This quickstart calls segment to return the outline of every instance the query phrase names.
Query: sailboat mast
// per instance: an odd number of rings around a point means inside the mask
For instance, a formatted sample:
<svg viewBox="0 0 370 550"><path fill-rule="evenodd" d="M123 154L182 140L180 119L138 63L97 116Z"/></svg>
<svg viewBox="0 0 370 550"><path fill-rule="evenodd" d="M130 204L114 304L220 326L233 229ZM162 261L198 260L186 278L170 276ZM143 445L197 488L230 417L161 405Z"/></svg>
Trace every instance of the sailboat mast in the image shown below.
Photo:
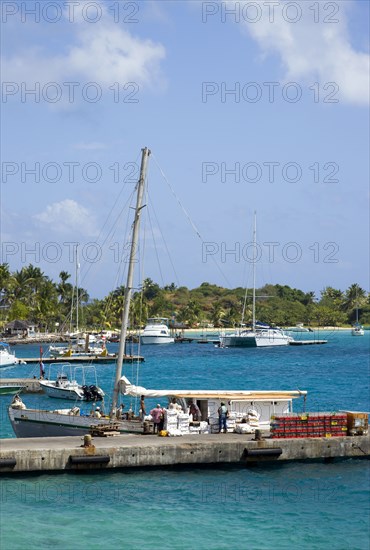
<svg viewBox="0 0 370 550"><path fill-rule="evenodd" d="M78 339L79 323L79 291L78 284L79 286L78 273L79 269L78 258L78 245L76 245L75 258L76 265L75 266L76 272L75 276L76 284L76 329L77 337Z"/></svg>
<svg viewBox="0 0 370 550"><path fill-rule="evenodd" d="M253 260L253 294L252 317L252 327L253 331L255 331L256 319L256 314L255 316L256 310L256 258L257 254L256 241L256 210L254 213L254 217L253 240L253 246L254 250L253 255L254 253Z"/></svg>
<svg viewBox="0 0 370 550"><path fill-rule="evenodd" d="M121 330L120 342L116 367L116 372L115 381L112 399L112 404L110 413L111 417L115 417L118 400L119 388L119 384L122 373L122 367L125 351L125 347L129 317L129 313L133 282L135 261L139 236L139 229L142 206L143 199L148 158L150 154L150 150L146 146L142 151L142 157L139 181L137 185L137 199L135 211L135 216L133 224L132 238L127 277L127 281L125 291Z"/></svg>

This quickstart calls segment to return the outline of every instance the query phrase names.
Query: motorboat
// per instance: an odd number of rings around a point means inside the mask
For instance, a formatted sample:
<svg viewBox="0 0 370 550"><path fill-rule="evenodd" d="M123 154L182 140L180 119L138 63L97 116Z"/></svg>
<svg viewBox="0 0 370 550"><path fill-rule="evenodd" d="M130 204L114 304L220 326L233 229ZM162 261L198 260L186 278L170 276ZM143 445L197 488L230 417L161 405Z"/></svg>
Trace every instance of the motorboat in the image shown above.
<svg viewBox="0 0 370 550"><path fill-rule="evenodd" d="M9 344L4 342L0 342L0 367L5 367L17 364L21 362L15 355L11 350Z"/></svg>
<svg viewBox="0 0 370 550"><path fill-rule="evenodd" d="M0 396L3 395L14 395L19 393L23 390L25 386L22 385L6 384L5 383L0 385Z"/></svg>
<svg viewBox="0 0 370 550"><path fill-rule="evenodd" d="M291 332L304 333L313 332L313 330L309 328L304 327L303 323L297 323L297 325L295 326L289 327L284 330L287 332Z"/></svg>
<svg viewBox="0 0 370 550"><path fill-rule="evenodd" d="M163 318L158 317L154 318L149 318L143 332L140 337L141 344L163 344L174 343L175 339L170 333L168 326L168 318Z"/></svg>
<svg viewBox="0 0 370 550"><path fill-rule="evenodd" d="M74 370L74 376L72 376L72 368L70 364L57 364L52 365L58 369L56 380L46 379L40 380L39 383L43 391L50 397L62 399L66 399L76 401L102 401L105 395L102 389L97 386L96 377L96 372L94 367L76 367ZM86 385L85 380L87 370L91 370L93 368L95 377L94 384ZM78 370L81 370L82 376L82 384L79 384L75 378Z"/></svg>

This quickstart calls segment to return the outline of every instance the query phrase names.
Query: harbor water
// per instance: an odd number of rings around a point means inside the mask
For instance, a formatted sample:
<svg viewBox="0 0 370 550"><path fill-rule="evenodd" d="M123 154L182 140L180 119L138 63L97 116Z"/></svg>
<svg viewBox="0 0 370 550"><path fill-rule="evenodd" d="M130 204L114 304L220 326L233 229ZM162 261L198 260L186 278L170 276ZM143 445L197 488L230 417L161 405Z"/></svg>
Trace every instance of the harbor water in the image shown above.
<svg viewBox="0 0 370 550"><path fill-rule="evenodd" d="M368 550L370 537L369 461L353 459L328 463L285 463L247 468L193 468L120 471L77 475L1 476L0 524L0 547L6 549L36 548L75 549L186 549L192 547L199 549L301 549ZM124 366L124 374L133 382L149 388L224 389L299 389L308 391L307 410L312 412L345 410L370 411L369 366L370 331L362 337L353 337L349 331L321 332L306 336L329 340L326 345L253 349L222 349L210 344L185 343L160 346L144 346L139 352L145 356L145 363ZM19 365L0 370L1 378L39 377L38 366ZM72 403L36 395L25 395L23 399L29 407L62 408ZM96 365L98 383L107 394L111 394L115 364ZM7 416L7 409L12 397L3 395L0 399L1 438L14 437ZM14 347L17 357L38 356L39 346L28 345ZM139 407L137 402L124 399L126 409ZM295 400L295 411L303 411L303 402ZM147 411L158 401L147 401ZM108 349L115 351L113 343Z"/></svg>

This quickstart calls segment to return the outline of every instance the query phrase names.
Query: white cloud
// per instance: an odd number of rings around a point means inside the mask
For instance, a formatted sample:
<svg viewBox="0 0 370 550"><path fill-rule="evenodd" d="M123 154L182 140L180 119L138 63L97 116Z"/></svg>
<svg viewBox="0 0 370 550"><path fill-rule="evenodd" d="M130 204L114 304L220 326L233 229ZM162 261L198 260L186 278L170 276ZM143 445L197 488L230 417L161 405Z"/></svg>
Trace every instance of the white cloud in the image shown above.
<svg viewBox="0 0 370 550"><path fill-rule="evenodd" d="M273 22L270 22L267 2L260 4L262 15L259 21L252 23L245 20L245 27L249 33L258 43L265 54L278 53L285 71L284 78L288 80L296 79L324 84L328 82L335 82L339 87L338 100L361 105L369 104L369 55L355 50L351 44L348 29L348 15L347 10L351 7L347 2L341 2L339 11L335 16L321 9L319 22L315 23L313 10L309 2L295 2L302 9L302 17L295 23L287 22L282 15L282 7L284 3L280 2L280 7L275 9ZM337 19L339 22L324 22L325 16L329 19ZM245 5L251 2L244 1L239 3ZM287 17L294 18L293 11ZM236 4L236 2L229 0L229 4Z"/></svg>
<svg viewBox="0 0 370 550"><path fill-rule="evenodd" d="M33 216L42 226L56 233L80 236L94 237L98 234L93 217L86 208L70 198L48 205L44 211Z"/></svg>
<svg viewBox="0 0 370 550"><path fill-rule="evenodd" d="M3 80L13 82L39 83L43 84L53 82L62 83L66 82L97 83L102 86L109 86L117 82L123 85L129 82L134 82L140 86L161 86L163 81L160 68L160 62L165 58L165 48L160 44L155 43L148 39L142 39L133 35L127 28L114 22L112 16L107 14L107 7L101 4L103 15L100 21L93 24L86 22L81 18L74 21L69 28L72 32L72 41L69 45L62 44L66 53L50 54L46 48L34 47L29 47L20 53L2 57Z"/></svg>

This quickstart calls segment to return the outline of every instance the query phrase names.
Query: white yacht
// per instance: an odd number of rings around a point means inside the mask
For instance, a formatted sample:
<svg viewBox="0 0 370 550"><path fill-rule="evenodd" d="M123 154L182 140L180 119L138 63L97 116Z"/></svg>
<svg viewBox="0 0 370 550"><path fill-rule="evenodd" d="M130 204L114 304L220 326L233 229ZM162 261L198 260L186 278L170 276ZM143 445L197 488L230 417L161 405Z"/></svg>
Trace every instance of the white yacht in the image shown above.
<svg viewBox="0 0 370 550"><path fill-rule="evenodd" d="M20 361L19 360L11 350L9 344L8 344L4 342L0 342L0 367L4 367L14 365L19 363Z"/></svg>
<svg viewBox="0 0 370 550"><path fill-rule="evenodd" d="M168 326L168 318L161 318L149 318L143 332L141 336L140 335L141 344L163 344L174 343L174 337L170 333Z"/></svg>

